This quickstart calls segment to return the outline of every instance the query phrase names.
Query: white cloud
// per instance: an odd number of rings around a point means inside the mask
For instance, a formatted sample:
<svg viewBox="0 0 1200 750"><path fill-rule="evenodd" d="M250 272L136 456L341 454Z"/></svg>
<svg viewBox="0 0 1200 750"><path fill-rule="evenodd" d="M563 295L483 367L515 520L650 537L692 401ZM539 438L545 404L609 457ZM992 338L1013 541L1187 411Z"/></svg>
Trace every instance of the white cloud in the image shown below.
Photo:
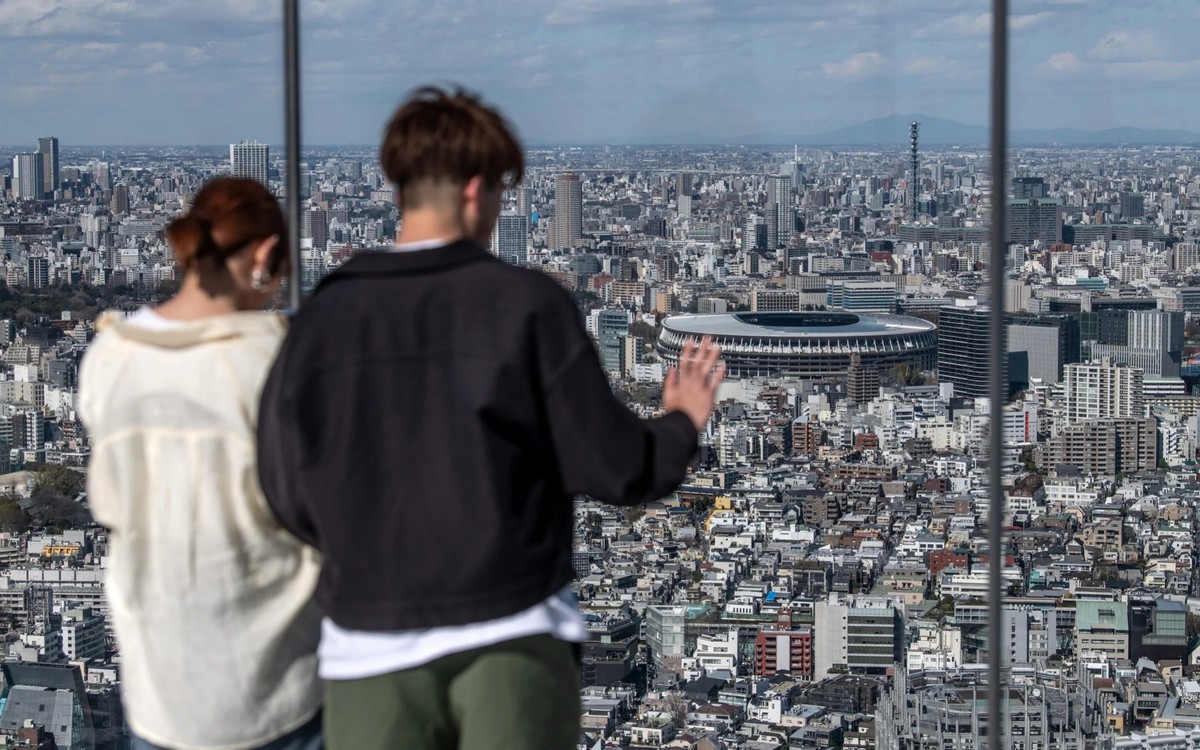
<svg viewBox="0 0 1200 750"><path fill-rule="evenodd" d="M1149 30L1121 30L1110 32L1100 39L1088 54L1095 59L1110 62L1125 62L1151 60L1160 57L1164 46L1156 33Z"/></svg>
<svg viewBox="0 0 1200 750"><path fill-rule="evenodd" d="M1129 78L1145 81L1161 82L1193 77L1200 74L1200 60L1182 61L1156 60L1111 63L1104 65L1104 73L1111 78Z"/></svg>
<svg viewBox="0 0 1200 750"><path fill-rule="evenodd" d="M916 36L920 38L932 38L937 37L954 38L968 36L986 36L991 34L992 24L992 14L988 12L977 14L962 13L940 20L917 31ZM1046 20L1054 15L1051 11L1010 16L1009 27L1011 31L1020 31L1031 27Z"/></svg>
<svg viewBox="0 0 1200 750"><path fill-rule="evenodd" d="M945 72L949 63L947 59L943 57L931 56L918 56L910 59L904 64L903 73L911 75L921 75Z"/></svg>
<svg viewBox="0 0 1200 750"><path fill-rule="evenodd" d="M861 78L886 71L889 66L889 60L879 52L863 52L851 56L843 60L822 64L819 69L828 76L854 79Z"/></svg>
<svg viewBox="0 0 1200 750"><path fill-rule="evenodd" d="M1068 51L1053 53L1043 65L1048 69L1060 73L1074 73L1082 71L1084 66L1081 60L1073 53Z"/></svg>

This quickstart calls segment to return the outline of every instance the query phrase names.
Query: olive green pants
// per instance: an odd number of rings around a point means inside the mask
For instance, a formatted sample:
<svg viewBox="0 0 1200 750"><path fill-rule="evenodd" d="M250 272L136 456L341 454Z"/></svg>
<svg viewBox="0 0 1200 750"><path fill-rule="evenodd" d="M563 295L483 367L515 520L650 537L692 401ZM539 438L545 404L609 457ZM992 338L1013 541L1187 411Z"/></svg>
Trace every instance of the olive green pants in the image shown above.
<svg viewBox="0 0 1200 750"><path fill-rule="evenodd" d="M573 645L543 634L444 657L425 665L365 679L326 682L324 729L327 750L571 750L577 746L580 733L579 675Z"/></svg>

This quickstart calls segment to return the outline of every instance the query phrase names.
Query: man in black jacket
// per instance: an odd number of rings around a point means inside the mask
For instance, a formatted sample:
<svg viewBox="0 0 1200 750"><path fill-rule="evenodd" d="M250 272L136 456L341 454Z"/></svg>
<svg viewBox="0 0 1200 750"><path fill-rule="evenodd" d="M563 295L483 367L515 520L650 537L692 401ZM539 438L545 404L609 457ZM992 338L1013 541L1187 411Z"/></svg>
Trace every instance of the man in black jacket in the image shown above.
<svg viewBox="0 0 1200 750"><path fill-rule="evenodd" d="M327 680L325 737L332 750L488 748L552 750L576 746L580 705L572 642L587 639L571 590L572 495L587 494L613 504L641 504L668 494L682 481L724 372L711 341L688 345L663 386L664 417L641 421L614 398L571 296L545 274L503 264L483 249L500 213L503 186L519 182L523 169L522 151L501 115L468 94L419 89L393 116L381 150L382 167L396 187L404 221L393 252L359 255L328 276L296 317L264 389L258 432L260 475L270 506L285 528L323 552L325 561L317 596L326 613L319 656L321 675Z"/></svg>

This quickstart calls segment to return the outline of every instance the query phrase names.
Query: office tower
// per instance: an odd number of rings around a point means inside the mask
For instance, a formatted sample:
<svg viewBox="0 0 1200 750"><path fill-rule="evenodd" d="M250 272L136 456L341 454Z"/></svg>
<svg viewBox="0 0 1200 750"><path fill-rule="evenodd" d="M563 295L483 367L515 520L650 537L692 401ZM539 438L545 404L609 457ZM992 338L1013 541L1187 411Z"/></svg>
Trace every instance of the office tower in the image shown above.
<svg viewBox="0 0 1200 750"><path fill-rule="evenodd" d="M302 217L301 238L311 238L313 242L313 248L322 251L326 250L329 234L328 212L322 208L312 207Z"/></svg>
<svg viewBox="0 0 1200 750"><path fill-rule="evenodd" d="M111 170L110 165L106 162L97 162L92 165L92 170L93 178L97 186L102 190L110 190L112 185L111 178Z"/></svg>
<svg viewBox="0 0 1200 750"><path fill-rule="evenodd" d="M779 218L780 208L778 204L772 203L768 203L765 209L765 241L759 246L769 250L774 250L779 247L780 243L779 234Z"/></svg>
<svg viewBox="0 0 1200 750"><path fill-rule="evenodd" d="M49 260L45 257L30 257L27 261L27 285L35 289L41 289L49 286Z"/></svg>
<svg viewBox="0 0 1200 750"><path fill-rule="evenodd" d="M556 180L554 234L554 249L575 248L582 240L582 190L580 178L577 174L566 173L558 176Z"/></svg>
<svg viewBox="0 0 1200 750"><path fill-rule="evenodd" d="M814 680L820 680L836 672L876 675L886 675L902 658L904 626L902 614L891 601L880 597L849 597L841 600L832 594L829 600L817 602L814 608Z"/></svg>
<svg viewBox="0 0 1200 750"><path fill-rule="evenodd" d="M44 195L43 161L41 155L36 153L19 153L13 157L13 172L12 183L14 195L17 200L40 200Z"/></svg>
<svg viewBox="0 0 1200 750"><path fill-rule="evenodd" d="M779 246L788 244L794 232L794 211L791 198L791 177L787 175L775 175L768 178L767 193L768 235L768 250L773 251ZM771 239L771 208L773 204L776 208L774 218L774 237Z"/></svg>
<svg viewBox="0 0 1200 750"><path fill-rule="evenodd" d="M840 309L849 312L863 312L892 313L896 307L898 296L895 284L889 281L839 281L830 283L828 301L829 309ZM833 294L840 292L839 299L834 303Z"/></svg>
<svg viewBox="0 0 1200 750"><path fill-rule="evenodd" d="M1094 357L1109 357L1118 362L1142 369L1148 378L1175 378L1181 374L1185 313L1181 311L1149 310L1105 311L1100 314L1100 335L1091 352Z"/></svg>
<svg viewBox="0 0 1200 750"><path fill-rule="evenodd" d="M919 123L915 121L910 123L910 152L911 168L910 199L910 218L915 224L918 214L918 201L920 188L919 169Z"/></svg>
<svg viewBox="0 0 1200 750"><path fill-rule="evenodd" d="M128 186L124 184L119 184L113 187L112 194L110 201L110 211L115 216L123 216L129 213L130 208L129 191Z"/></svg>
<svg viewBox="0 0 1200 750"><path fill-rule="evenodd" d="M236 144L229 144L231 174L236 177L244 177L257 180L264 185L269 185L268 174L269 148L267 144L243 140Z"/></svg>
<svg viewBox="0 0 1200 750"><path fill-rule="evenodd" d="M971 398L987 397L990 368L987 355L989 336L989 309L984 306L956 306L939 308L937 360L939 381L953 383L955 396Z"/></svg>
<svg viewBox="0 0 1200 750"><path fill-rule="evenodd" d="M1119 206L1121 216L1124 220L1143 218L1145 215L1145 201L1143 195L1128 192L1120 194Z"/></svg>
<svg viewBox="0 0 1200 750"><path fill-rule="evenodd" d="M757 230L760 220L757 215L751 214L746 217L741 238L741 248L742 252L749 252L757 247L757 238L758 234Z"/></svg>
<svg viewBox="0 0 1200 750"><path fill-rule="evenodd" d="M1047 193L1045 182L1043 177L1038 177L1027 176L1013 178L1013 198L1018 200L1039 199L1046 197Z"/></svg>
<svg viewBox="0 0 1200 750"><path fill-rule="evenodd" d="M615 375L622 375L624 362L623 339L628 336L632 315L625 309L599 309L592 311L589 326L597 341L601 363L606 371Z"/></svg>
<svg viewBox="0 0 1200 750"><path fill-rule="evenodd" d="M532 222L534 192L532 188L524 187L519 187L517 190L517 214L524 217Z"/></svg>
<svg viewBox="0 0 1200 750"><path fill-rule="evenodd" d="M496 226L491 237L491 250L498 258L507 263L514 264L521 264L527 262L528 217L520 214L503 214L498 217Z"/></svg>
<svg viewBox="0 0 1200 750"><path fill-rule="evenodd" d="M1008 200L1009 214L1009 242L1028 245L1039 239L1044 246L1060 242L1063 238L1062 203L1059 199L1042 198L1038 199L1012 199Z"/></svg>
<svg viewBox="0 0 1200 750"><path fill-rule="evenodd" d="M1080 340L1078 320L1068 315L1052 315L1038 316L1014 315L1007 326L1008 341L1010 389L1014 391L1028 388L1031 379L1037 379L1048 384L1061 383L1064 365L1078 362L1080 357Z"/></svg>
<svg viewBox="0 0 1200 750"><path fill-rule="evenodd" d="M650 605L646 608L644 616L646 640L652 663L657 669L677 669L681 660L685 655L686 619L687 607L681 606Z"/></svg>
<svg viewBox="0 0 1200 750"><path fill-rule="evenodd" d="M1065 416L1068 422L1143 416L1143 370L1116 363L1105 357L1098 363L1077 363L1064 366L1064 394L1066 406Z"/></svg>
<svg viewBox="0 0 1200 750"><path fill-rule="evenodd" d="M686 216L691 214L692 178L692 174L685 172L681 172L676 174L675 184L677 211L679 215Z"/></svg>
<svg viewBox="0 0 1200 750"><path fill-rule="evenodd" d="M42 188L44 196L48 199L53 199L55 191L60 187L59 143L56 136L39 138L38 152L42 159L43 183Z"/></svg>

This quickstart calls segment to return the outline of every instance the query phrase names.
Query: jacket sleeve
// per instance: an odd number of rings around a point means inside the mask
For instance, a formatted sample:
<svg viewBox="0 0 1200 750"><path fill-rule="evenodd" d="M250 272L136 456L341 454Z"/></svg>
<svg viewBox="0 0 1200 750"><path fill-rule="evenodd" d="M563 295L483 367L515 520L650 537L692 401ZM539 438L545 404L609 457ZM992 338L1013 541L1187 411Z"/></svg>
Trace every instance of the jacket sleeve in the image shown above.
<svg viewBox="0 0 1200 750"><path fill-rule="evenodd" d="M319 547L312 520L308 512L306 498L297 479L299 467L298 458L296 400L291 394L295 389L289 388L289 377L296 377L288 369L290 335L285 341L272 367L262 391L257 428L257 460L260 482L268 505L281 526L302 541L314 547Z"/></svg>
<svg viewBox="0 0 1200 750"><path fill-rule="evenodd" d="M543 325L538 345L545 411L563 488L569 494L586 494L609 504L630 505L652 501L673 492L686 476L687 467L697 448L697 433L689 417L677 411L652 420L639 419L615 397L573 303L566 296L567 307L556 312L552 324Z"/></svg>

